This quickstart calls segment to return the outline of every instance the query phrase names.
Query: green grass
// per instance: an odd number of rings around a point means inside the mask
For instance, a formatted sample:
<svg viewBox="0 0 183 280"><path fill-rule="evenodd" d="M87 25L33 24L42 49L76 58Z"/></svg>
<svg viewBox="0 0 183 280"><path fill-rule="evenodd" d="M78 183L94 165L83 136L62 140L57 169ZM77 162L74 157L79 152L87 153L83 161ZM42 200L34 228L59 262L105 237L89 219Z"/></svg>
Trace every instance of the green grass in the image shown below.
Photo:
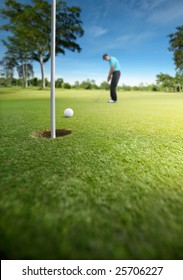
<svg viewBox="0 0 183 280"><path fill-rule="evenodd" d="M50 115L49 90L41 91L33 89L1 89L1 142L0 146L1 152L0 244L0 250L3 258L12 259L183 259L183 95L179 93L119 93L119 104L107 104L108 92L102 92L100 102L95 102L101 91L58 90L56 96L56 128L72 130L72 134L56 139L35 138L35 132L50 129ZM74 111L74 116L69 119L63 117L63 110L70 106Z"/></svg>

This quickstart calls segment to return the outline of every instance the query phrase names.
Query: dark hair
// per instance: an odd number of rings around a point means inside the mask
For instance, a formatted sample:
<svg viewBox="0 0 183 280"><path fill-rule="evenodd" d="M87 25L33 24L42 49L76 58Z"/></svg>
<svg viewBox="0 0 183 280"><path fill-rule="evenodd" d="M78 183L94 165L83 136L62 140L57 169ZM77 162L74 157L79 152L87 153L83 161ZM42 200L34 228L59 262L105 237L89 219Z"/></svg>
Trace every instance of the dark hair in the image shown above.
<svg viewBox="0 0 183 280"><path fill-rule="evenodd" d="M108 57L108 54L104 54L103 57L104 60L107 55Z"/></svg>

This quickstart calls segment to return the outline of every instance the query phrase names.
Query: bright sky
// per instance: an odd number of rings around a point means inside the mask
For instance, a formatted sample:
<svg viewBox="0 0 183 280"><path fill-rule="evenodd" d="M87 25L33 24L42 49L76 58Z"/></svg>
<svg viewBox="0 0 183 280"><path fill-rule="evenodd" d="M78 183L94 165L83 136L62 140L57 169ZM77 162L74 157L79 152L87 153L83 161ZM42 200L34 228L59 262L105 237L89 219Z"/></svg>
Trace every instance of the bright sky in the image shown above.
<svg viewBox="0 0 183 280"><path fill-rule="evenodd" d="M74 84L75 81L82 81L88 79L95 80L98 85L107 78L109 67L108 62L102 61L102 55L106 53L117 58L121 64L122 74L120 84L133 85L138 85L142 82L145 84L156 82L156 75L161 72L175 75L175 68L173 60L173 53L168 51L169 43L169 39L167 35L176 31L176 27L183 24L183 0L85 0L66 0L68 6L74 5L80 6L82 11L81 16L85 33L83 37L77 41L82 49L81 53L66 51L66 56L60 55L56 57L56 78L61 77L67 82ZM50 60L45 66L46 77L50 80ZM38 63L34 63L35 76L40 76L40 67Z"/></svg>

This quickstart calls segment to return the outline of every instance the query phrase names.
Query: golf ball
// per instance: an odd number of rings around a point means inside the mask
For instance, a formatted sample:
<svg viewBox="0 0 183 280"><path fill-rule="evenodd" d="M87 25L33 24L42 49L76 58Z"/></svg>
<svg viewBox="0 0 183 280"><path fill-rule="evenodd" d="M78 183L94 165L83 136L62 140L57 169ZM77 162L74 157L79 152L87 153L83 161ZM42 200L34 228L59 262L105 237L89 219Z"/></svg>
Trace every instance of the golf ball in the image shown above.
<svg viewBox="0 0 183 280"><path fill-rule="evenodd" d="M64 110L64 116L68 118L73 116L74 113L72 109L70 108L68 108Z"/></svg>

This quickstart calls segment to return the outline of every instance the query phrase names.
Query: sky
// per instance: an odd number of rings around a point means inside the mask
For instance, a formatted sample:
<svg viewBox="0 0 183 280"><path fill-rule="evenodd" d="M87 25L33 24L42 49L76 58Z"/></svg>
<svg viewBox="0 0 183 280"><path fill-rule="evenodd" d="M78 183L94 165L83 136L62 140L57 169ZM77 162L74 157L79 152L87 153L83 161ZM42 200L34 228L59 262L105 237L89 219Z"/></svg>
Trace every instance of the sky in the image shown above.
<svg viewBox="0 0 183 280"><path fill-rule="evenodd" d="M109 63L102 60L102 55L106 53L117 58L120 62L122 75L119 84L122 85L139 85L140 83L149 84L156 82L156 75L162 72L174 76L175 74L175 67L173 59L173 53L168 50L169 44L169 38L166 36L176 31L176 27L183 24L183 0L85 0L66 0L68 6L79 6L81 9L81 19L83 23L83 28L85 32L83 37L78 39L77 42L83 50L79 53L66 50L65 56L61 54L56 57L56 78L63 78L65 82L73 84L77 81L81 82L88 79L95 80L98 85L107 79L109 68ZM50 61L45 64L45 75L50 81ZM41 77L39 64L35 62L34 67L35 76ZM1 43L0 57L3 57L4 48ZM19 0L19 2L30 2L30 0ZM6 32L2 32L0 36L4 38ZM0 6L2 8L4 0L2 0Z"/></svg>

